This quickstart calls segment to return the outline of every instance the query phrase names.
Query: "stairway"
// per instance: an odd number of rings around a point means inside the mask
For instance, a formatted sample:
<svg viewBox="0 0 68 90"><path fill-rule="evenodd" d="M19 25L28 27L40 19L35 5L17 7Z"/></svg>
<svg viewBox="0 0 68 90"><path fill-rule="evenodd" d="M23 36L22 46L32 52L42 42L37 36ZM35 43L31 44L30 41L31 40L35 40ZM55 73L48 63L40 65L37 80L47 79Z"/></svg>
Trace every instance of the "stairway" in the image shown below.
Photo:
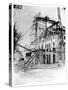
<svg viewBox="0 0 68 90"><path fill-rule="evenodd" d="M31 67L30 66L30 65L33 60L37 55L39 53L35 52L34 53L24 64L25 68Z"/></svg>

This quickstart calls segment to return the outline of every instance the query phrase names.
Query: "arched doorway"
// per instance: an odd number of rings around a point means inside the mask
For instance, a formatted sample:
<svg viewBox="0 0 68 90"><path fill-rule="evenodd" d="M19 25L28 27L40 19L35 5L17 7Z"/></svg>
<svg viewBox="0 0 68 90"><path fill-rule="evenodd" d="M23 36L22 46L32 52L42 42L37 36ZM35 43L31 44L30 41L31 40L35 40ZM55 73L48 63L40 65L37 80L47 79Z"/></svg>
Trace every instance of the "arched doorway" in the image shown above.
<svg viewBox="0 0 68 90"><path fill-rule="evenodd" d="M49 55L51 54L47 55L47 64L50 64L51 62L51 55Z"/></svg>
<svg viewBox="0 0 68 90"><path fill-rule="evenodd" d="M55 54L53 54L53 63L55 63Z"/></svg>

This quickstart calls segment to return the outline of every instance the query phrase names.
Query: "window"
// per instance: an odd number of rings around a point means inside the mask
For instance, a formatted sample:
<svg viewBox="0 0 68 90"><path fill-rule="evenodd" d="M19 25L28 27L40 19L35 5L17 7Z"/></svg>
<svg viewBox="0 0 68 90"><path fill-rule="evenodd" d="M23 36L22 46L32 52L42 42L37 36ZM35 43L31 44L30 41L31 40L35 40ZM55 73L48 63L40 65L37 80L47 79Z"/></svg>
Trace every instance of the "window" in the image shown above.
<svg viewBox="0 0 68 90"><path fill-rule="evenodd" d="M56 48L53 47L53 51L56 51Z"/></svg>
<svg viewBox="0 0 68 90"><path fill-rule="evenodd" d="M65 41L65 37L64 35L64 39Z"/></svg>

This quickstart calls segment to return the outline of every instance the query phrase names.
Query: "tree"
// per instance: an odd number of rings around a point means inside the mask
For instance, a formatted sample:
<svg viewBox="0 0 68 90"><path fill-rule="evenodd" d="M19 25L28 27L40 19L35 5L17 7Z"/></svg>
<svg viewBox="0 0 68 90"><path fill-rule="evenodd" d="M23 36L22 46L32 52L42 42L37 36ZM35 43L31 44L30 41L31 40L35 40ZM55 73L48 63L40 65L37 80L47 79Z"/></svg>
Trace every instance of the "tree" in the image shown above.
<svg viewBox="0 0 68 90"><path fill-rule="evenodd" d="M16 24L14 24L14 53L17 52L21 55L22 55L20 50L19 49L18 44L20 41L22 37L22 33L17 31L15 27Z"/></svg>

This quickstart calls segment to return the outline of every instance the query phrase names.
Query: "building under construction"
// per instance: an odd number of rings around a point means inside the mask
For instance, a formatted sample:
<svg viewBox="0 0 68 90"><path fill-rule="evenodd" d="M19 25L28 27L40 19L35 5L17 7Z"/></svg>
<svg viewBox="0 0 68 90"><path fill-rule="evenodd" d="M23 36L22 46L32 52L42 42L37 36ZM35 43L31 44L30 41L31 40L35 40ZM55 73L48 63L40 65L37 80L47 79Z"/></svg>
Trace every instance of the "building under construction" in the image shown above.
<svg viewBox="0 0 68 90"><path fill-rule="evenodd" d="M34 47L33 49L29 49L19 44L17 45L27 50L27 52L25 56L26 60L24 58L21 60L24 60L24 67L34 65L35 67L35 65L50 64L62 64L60 63L64 64L65 62L65 27L63 26L62 25L61 21L60 8L57 8L58 20L58 21L51 20L48 16L42 17L39 15L34 17L33 24L35 32L34 36L35 38L36 39L32 42L34 46ZM49 27L48 25L49 23Z"/></svg>

